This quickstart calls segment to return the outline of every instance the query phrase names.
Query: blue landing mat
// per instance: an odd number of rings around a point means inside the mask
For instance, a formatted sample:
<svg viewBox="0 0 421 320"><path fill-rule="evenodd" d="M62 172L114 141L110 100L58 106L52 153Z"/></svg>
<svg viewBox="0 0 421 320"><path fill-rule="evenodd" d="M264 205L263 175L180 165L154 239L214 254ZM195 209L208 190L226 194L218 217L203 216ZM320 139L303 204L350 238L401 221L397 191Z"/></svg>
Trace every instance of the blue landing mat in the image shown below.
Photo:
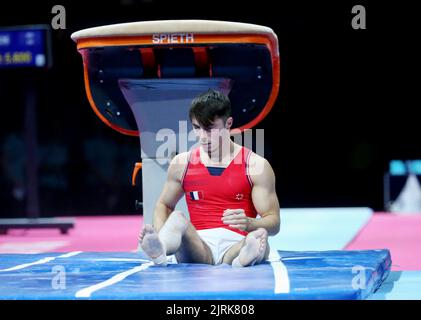
<svg viewBox="0 0 421 320"><path fill-rule="evenodd" d="M75 252L64 254L57 253L37 254L0 254L0 299L165 299L179 300L184 299L317 299L366 299L382 284L390 272L391 258L388 250L370 250L368 251L308 251L304 252L290 251L272 251L269 261L260 265L244 268L233 268L229 265L212 266L200 264L170 264L166 267L153 266L141 253Z"/></svg>

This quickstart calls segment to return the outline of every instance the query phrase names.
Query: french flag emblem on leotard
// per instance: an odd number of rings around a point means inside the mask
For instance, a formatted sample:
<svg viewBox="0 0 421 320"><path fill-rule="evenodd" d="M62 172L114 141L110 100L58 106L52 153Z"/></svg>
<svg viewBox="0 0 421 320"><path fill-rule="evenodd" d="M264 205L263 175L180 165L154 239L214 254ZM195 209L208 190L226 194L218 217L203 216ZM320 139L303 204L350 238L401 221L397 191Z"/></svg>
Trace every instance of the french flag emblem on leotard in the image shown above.
<svg viewBox="0 0 421 320"><path fill-rule="evenodd" d="M201 191L192 191L191 193L190 191L190 196L191 200L198 200L203 199L203 192Z"/></svg>

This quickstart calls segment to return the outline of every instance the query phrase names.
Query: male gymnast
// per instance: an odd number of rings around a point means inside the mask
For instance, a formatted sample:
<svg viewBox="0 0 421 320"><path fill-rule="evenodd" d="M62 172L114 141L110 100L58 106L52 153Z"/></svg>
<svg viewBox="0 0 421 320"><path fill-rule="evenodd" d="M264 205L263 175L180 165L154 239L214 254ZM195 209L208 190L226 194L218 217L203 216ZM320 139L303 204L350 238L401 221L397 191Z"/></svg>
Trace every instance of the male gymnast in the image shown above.
<svg viewBox="0 0 421 320"><path fill-rule="evenodd" d="M139 243L142 249L156 265L166 265L168 261L167 256L174 255L178 263L199 263L215 265L223 263L230 264L235 267L245 267L255 265L268 259L269 252L268 235L278 234L280 227L280 209L275 187L275 176L272 168L267 160L248 149L231 141L230 130L233 124L230 99L225 95L215 90L210 90L195 98L192 102L189 113L194 132L199 141L199 146L189 151L175 155L168 168L167 179L154 210L153 225L146 224L140 232ZM183 195L186 199L190 222L182 212L173 209Z"/></svg>

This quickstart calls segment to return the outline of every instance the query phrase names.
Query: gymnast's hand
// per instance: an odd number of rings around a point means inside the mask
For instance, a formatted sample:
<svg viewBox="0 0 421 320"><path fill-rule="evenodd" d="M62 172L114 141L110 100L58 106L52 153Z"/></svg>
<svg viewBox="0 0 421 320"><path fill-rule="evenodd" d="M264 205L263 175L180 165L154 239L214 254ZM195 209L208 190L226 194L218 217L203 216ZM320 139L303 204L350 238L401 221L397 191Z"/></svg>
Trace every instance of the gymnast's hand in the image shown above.
<svg viewBox="0 0 421 320"><path fill-rule="evenodd" d="M242 209L228 209L226 210L225 210L221 219L223 223L229 225L229 227L238 229L242 231L247 231L249 226L250 220L250 218L246 216L245 211Z"/></svg>

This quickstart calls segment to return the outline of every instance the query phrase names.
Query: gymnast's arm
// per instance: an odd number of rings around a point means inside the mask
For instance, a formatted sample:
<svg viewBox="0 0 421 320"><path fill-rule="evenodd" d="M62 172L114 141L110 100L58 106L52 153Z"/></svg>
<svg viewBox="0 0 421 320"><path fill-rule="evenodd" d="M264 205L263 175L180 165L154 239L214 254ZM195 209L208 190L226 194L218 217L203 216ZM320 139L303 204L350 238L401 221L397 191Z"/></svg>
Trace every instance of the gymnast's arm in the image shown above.
<svg viewBox="0 0 421 320"><path fill-rule="evenodd" d="M249 218L247 230L249 232L261 227L266 229L269 235L274 235L278 233L280 229L280 209L275 187L275 175L271 166L267 160L253 153L250 160L249 171L253 183L252 192L252 201L256 210L261 217L257 219Z"/></svg>
<svg viewBox="0 0 421 320"><path fill-rule="evenodd" d="M186 152L178 155L173 158L168 168L167 178L160 196L154 208L153 223L154 228L158 233L171 213L173 212L176 205L183 195L184 193L181 182L182 176L187 165L188 153Z"/></svg>

